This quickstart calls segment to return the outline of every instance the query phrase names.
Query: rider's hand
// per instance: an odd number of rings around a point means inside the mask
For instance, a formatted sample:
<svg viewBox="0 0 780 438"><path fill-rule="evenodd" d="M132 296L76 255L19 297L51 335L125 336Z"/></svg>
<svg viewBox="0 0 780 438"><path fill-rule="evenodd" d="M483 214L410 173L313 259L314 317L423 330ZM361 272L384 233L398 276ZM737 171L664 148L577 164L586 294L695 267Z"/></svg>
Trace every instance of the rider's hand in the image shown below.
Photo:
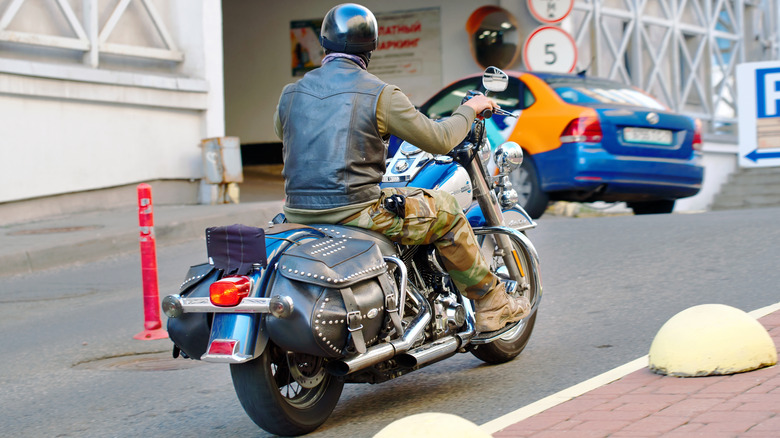
<svg viewBox="0 0 780 438"><path fill-rule="evenodd" d="M468 106L475 110L476 114L480 115L484 110L489 109L493 111L501 107L491 99L483 95L476 95L464 103L464 105Z"/></svg>

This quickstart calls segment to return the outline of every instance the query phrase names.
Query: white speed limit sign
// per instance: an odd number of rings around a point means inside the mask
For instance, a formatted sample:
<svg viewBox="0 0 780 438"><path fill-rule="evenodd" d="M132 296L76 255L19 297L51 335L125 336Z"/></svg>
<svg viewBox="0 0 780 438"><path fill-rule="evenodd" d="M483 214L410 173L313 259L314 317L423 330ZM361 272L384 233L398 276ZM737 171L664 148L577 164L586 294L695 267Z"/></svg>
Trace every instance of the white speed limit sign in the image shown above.
<svg viewBox="0 0 780 438"><path fill-rule="evenodd" d="M577 58L577 52L576 45L572 37L566 31L554 26L542 26L533 31L527 38L523 47L523 61L526 69L533 71L542 71L564 73L572 72L576 66Z"/></svg>

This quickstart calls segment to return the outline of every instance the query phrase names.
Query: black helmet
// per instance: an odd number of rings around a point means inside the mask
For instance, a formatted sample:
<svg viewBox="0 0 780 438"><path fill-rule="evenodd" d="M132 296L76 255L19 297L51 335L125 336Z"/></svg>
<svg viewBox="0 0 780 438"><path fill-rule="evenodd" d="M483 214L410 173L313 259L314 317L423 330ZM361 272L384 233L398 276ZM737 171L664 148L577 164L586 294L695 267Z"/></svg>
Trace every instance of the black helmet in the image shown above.
<svg viewBox="0 0 780 438"><path fill-rule="evenodd" d="M345 3L333 7L325 16L321 29L320 43L328 51L355 54L367 53L375 50L377 46L378 28L376 20L372 12L368 9L360 5L352 3Z"/></svg>

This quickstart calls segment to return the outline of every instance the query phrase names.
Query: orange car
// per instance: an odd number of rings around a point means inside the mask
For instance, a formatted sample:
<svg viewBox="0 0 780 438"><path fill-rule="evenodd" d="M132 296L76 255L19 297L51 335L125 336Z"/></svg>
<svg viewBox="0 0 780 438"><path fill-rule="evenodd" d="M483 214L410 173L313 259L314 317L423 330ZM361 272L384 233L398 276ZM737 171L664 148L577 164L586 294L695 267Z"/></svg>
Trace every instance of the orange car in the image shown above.
<svg viewBox="0 0 780 438"><path fill-rule="evenodd" d="M522 167L510 177L523 207L534 219L541 216L550 200L626 202L638 214L672 212L676 199L694 195L700 190L703 178L703 168L701 164L701 131L697 120L672 112L650 95L638 89L613 81L572 74L511 72L508 90L493 96L502 108L516 114L516 118L495 115L488 123L488 136L493 146L506 141L515 141L524 149L525 157ZM475 75L459 80L439 92L419 108L432 119L449 116L469 90L480 90L480 76Z"/></svg>

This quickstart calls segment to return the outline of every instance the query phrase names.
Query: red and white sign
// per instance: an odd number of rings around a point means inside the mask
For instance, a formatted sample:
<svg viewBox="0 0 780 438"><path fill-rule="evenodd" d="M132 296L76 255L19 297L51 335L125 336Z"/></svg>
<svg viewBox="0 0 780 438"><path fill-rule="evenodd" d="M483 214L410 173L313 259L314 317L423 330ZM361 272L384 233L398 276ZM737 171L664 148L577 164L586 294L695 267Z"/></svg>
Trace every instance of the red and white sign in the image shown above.
<svg viewBox="0 0 780 438"><path fill-rule="evenodd" d="M544 23L557 23L566 18L573 8L574 0L527 0L529 10L536 19Z"/></svg>
<svg viewBox="0 0 780 438"><path fill-rule="evenodd" d="M563 73L570 73L575 69L577 58L577 50L575 42L570 34L558 27L552 26L542 26L533 31L527 38L523 47L523 62L526 69L533 71L541 71Z"/></svg>

